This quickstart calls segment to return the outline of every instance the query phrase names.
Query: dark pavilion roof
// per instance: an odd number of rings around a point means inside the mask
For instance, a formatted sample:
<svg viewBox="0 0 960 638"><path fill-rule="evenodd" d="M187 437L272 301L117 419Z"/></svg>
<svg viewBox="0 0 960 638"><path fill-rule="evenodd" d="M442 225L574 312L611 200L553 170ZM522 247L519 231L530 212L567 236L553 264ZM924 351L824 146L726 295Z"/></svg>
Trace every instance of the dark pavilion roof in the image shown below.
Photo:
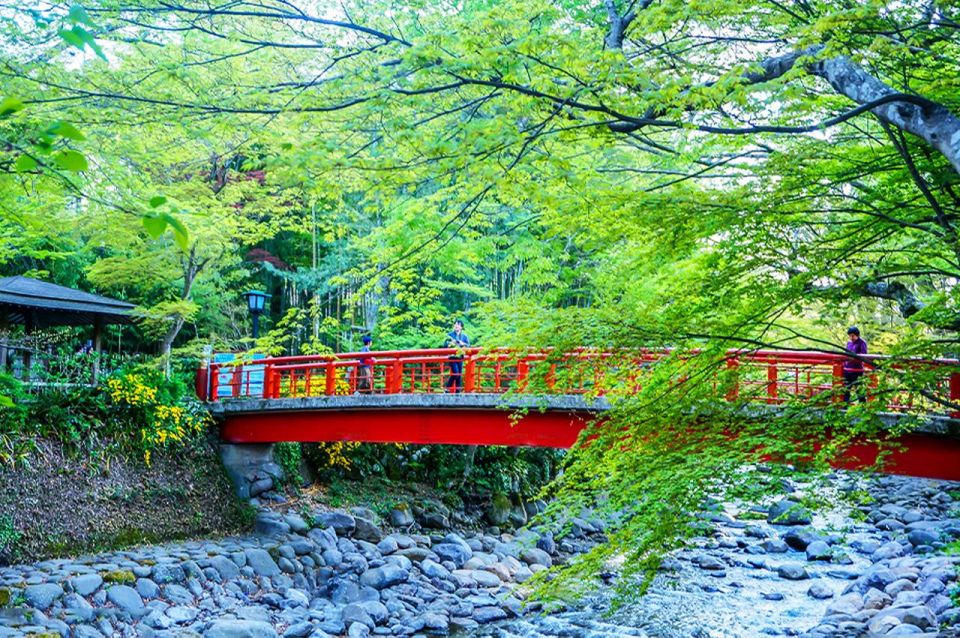
<svg viewBox="0 0 960 638"><path fill-rule="evenodd" d="M27 317L32 315L35 327L91 325L98 318L105 323L123 323L131 321L130 311L134 308L133 304L22 276L0 278L0 317L13 324L25 324Z"/></svg>

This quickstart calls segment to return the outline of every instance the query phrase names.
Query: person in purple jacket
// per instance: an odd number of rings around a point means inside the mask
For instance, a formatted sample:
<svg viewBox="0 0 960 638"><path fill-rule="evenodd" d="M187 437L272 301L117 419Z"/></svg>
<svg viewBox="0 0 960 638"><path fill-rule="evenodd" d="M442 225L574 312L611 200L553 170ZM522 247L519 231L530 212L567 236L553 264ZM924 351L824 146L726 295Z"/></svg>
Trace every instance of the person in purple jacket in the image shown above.
<svg viewBox="0 0 960 638"><path fill-rule="evenodd" d="M845 388L844 399L849 404L855 397L854 393L859 393L858 388L864 374L864 365L862 360L857 358L846 358L843 364L843 379ZM868 353L867 343L861 338L859 330L855 325L847 329L849 340L845 347L846 351L857 357L863 357Z"/></svg>

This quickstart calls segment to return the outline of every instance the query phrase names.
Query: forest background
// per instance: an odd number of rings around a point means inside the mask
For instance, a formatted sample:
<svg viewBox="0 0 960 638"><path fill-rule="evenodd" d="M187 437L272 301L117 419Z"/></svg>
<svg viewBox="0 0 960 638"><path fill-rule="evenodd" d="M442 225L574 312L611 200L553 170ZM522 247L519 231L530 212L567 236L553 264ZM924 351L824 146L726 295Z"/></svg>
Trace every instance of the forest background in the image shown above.
<svg viewBox="0 0 960 638"><path fill-rule="evenodd" d="M343 2L256 0L218 3L103 0L83 3L0 4L0 77L0 273L31 275L136 302L143 317L136 329L114 327L107 342L117 349L195 356L205 344L224 350L249 347L249 319L241 293L251 288L269 291L271 333L259 346L288 353L356 349L362 334L372 333L377 349L439 346L453 318L465 317L470 338L483 346L693 347L717 354L729 348L782 347L842 351L847 326L856 322L873 349L897 357L955 355L958 327L960 122L957 109L959 8L956 2L649 0L591 2ZM571 506L619 490L610 507L635 514L606 551L629 549L649 561L676 537L701 496L765 451L781 447L810 425L793 416L746 432L758 446L734 445L724 439L729 422L717 417L697 441L688 441L691 402L706 400L706 388L670 385L665 371L618 412L633 452L614 459L598 444L571 459L557 502ZM894 374L881 391L931 388L929 375ZM707 356L678 366L712 366L723 358ZM858 434L882 435L837 415Z"/></svg>

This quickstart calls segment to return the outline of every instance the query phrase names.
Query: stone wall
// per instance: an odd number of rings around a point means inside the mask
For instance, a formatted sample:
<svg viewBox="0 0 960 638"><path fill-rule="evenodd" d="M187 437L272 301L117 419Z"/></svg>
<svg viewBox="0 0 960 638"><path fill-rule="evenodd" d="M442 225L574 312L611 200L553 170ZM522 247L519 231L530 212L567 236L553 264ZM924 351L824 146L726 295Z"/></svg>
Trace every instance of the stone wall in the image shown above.
<svg viewBox="0 0 960 638"><path fill-rule="evenodd" d="M143 459L108 453L106 445L79 455L66 455L55 441L39 441L37 451L16 469L0 468L0 564L109 549L133 544L232 533L247 530L252 523L252 511L237 498L214 447L206 445L194 450L155 454L149 467Z"/></svg>

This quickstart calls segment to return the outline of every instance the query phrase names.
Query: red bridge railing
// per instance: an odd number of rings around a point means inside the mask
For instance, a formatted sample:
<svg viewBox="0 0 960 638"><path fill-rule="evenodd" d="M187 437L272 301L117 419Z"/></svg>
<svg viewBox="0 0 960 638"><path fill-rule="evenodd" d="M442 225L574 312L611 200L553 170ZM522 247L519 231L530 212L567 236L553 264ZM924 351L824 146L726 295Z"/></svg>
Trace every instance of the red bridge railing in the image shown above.
<svg viewBox="0 0 960 638"><path fill-rule="evenodd" d="M549 394L592 394L601 396L615 388L621 391L639 387L654 364L668 356L668 351L639 351L626 354L583 349L560 355L549 352L519 353L507 351L431 349L263 358L229 363L213 363L197 372L197 394L202 400L215 401L240 397L269 399L354 394L426 394L453 391L446 386L452 374L450 363L461 363L462 373L454 374L463 393L535 392ZM782 404L799 399L818 405L843 401L843 364L851 359L842 354L802 351L729 351L721 363L727 374L716 373L708 380L729 399L749 400L771 404ZM859 391L869 401L883 401L888 410L902 412L948 413L960 419L960 412L946 406L960 404L960 362L953 360L894 360L879 356L864 357L865 373ZM909 388L897 381L904 371L918 372ZM370 363L368 370L362 367L361 360Z"/></svg>

